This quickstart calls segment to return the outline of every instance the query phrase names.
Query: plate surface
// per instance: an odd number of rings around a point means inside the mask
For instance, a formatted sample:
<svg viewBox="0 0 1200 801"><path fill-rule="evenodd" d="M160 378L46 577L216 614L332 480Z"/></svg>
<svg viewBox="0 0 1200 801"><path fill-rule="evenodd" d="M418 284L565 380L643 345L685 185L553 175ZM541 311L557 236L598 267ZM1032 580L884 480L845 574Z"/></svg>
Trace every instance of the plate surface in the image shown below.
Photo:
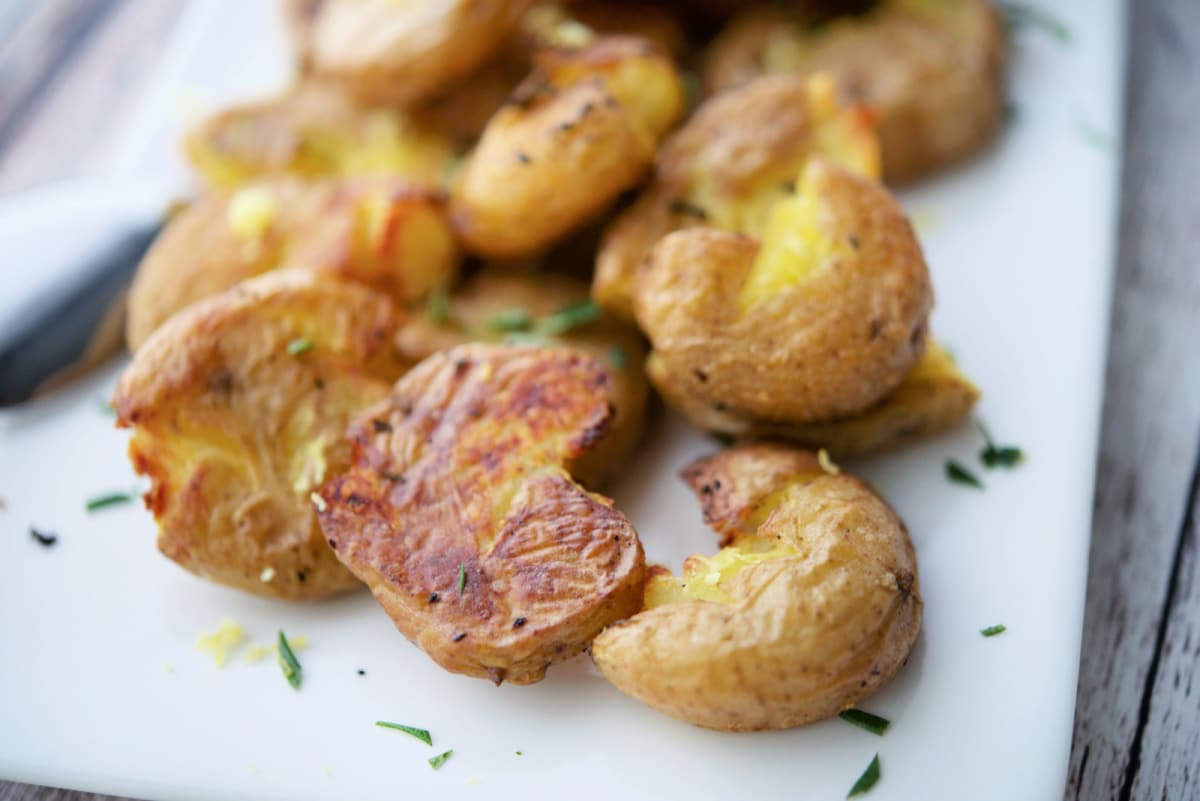
<svg viewBox="0 0 1200 801"><path fill-rule="evenodd" d="M909 664L892 685L862 706L894 721L882 739L836 720L779 734L721 735L674 722L617 693L583 658L557 668L538 686L500 686L446 674L399 636L368 594L301 606L258 600L196 580L155 552L150 515L137 504L86 514L85 498L137 485L124 454L126 440L102 408L120 365L58 395L0 416L0 777L157 799L308 799L470 797L525 798L550 788L574 797L841 799L876 752L884 775L870 799L1061 799L1074 707L1114 240L1123 10L1115 0L1053 4L1071 32L1065 44L1038 30L1020 30L1010 76L1016 117L992 150L979 160L902 197L920 228L939 294L933 327L985 393L978 412L1000 440L1024 446L1028 459L1017 471L982 471L986 492L948 483L942 473L947 457L974 464L981 438L970 429L886 457L854 463L906 518L917 549L926 611L923 633ZM270 3L193 5L124 148L124 170L151 172L161 184L182 184L186 175L175 149L181 127L203 107L282 83L287 55ZM687 461L717 445L664 415L615 497L640 531L649 557L676 568L687 553L714 548L694 500L675 475ZM292 691L271 658L255 664L237 655L221 670L194 643L225 616L241 624L254 642L268 644L278 629L305 636L303 689ZM0 277L6 281L58 243L20 234L72 218L66 205L46 202L17 229L0 225ZM434 748L372 724L382 718L432 730ZM30 524L59 533L58 545L43 549L29 537ZM437 773L424 760L451 747L456 755ZM18 197L0 205L0 222L21 211ZM1008 633L986 640L978 630L1000 622Z"/></svg>

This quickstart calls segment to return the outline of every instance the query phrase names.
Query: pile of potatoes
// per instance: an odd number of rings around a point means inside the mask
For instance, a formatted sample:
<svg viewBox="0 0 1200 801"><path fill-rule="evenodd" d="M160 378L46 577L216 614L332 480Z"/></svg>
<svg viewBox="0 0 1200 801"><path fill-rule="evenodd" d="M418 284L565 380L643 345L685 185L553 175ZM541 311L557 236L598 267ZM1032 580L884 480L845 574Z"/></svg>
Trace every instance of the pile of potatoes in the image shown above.
<svg viewBox="0 0 1200 801"><path fill-rule="evenodd" d="M159 523L158 549L188 570L219 583L282 600L318 599L366 584L403 634L448 671L518 684L537 682L551 665L586 651L619 690L690 724L731 731L791 727L837 714L883 686L903 664L918 634L922 609L916 558L905 526L884 500L828 457L875 452L950 429L966 419L979 394L928 331L934 292L919 240L889 188L954 166L986 146L1002 120L1005 32L987 0L768 3L485 0L291 0L284 8L298 63L294 85L280 95L225 109L195 126L184 146L206 189L172 218L142 263L131 291L127 338L134 356L113 397L135 467L153 482L145 501ZM655 395L697 427L737 441L681 470L722 547L714 555L689 557L680 576L646 562L635 526L600 490L636 458Z"/></svg>

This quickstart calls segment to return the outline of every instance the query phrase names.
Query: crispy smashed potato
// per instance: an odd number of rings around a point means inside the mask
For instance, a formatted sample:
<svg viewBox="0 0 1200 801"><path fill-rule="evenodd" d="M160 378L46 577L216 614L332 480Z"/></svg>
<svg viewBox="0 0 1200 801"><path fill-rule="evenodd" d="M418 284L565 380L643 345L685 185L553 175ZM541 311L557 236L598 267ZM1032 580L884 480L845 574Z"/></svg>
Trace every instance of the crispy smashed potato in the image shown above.
<svg viewBox="0 0 1200 801"><path fill-rule="evenodd" d="M776 204L761 243L744 235L703 228L676 231L658 242L635 288L635 314L658 357L661 380L678 382L678 391L743 416L792 423L826 422L863 412L896 388L921 357L933 296L927 267L911 226L894 198L880 185L818 158L809 162L792 196Z"/></svg>
<svg viewBox="0 0 1200 801"><path fill-rule="evenodd" d="M919 632L922 608L915 554L904 525L888 505L862 481L850 475L825 473L814 454L770 444L733 448L692 464L682 474L702 502L705 519L721 536L723 549L713 556L690 556L678 578L658 568L646 583L644 611L603 631L592 644L592 657L603 675L624 693L678 719L715 730L736 731L789 728L823 719L854 705L886 684L904 664Z"/></svg>
<svg viewBox="0 0 1200 801"><path fill-rule="evenodd" d="M989 0L884 0L865 14L840 17L816 26L777 7L757 6L742 12L711 45L704 70L704 82L713 92L735 87L765 73L833 73L846 97L866 102L878 110L882 118L880 130L885 178L890 184L911 181L970 156L990 141L1004 118L1003 76L1007 44L1003 22Z"/></svg>
<svg viewBox="0 0 1200 801"><path fill-rule="evenodd" d="M411 318L398 333L397 349L413 362L468 341L511 342L573 348L591 354L610 373L609 396L614 415L607 435L574 465L573 475L588 488L600 488L621 473L642 437L649 391L642 365L646 354L642 339L631 326L601 313L589 303L587 285L559 275L522 273L488 267L468 281L449 298L445 308Z"/></svg>
<svg viewBox="0 0 1200 801"><path fill-rule="evenodd" d="M283 178L249 185L230 195L211 194L200 198L171 219L142 261L131 288L126 341L134 351L168 318L191 303L230 288L242 280L284 266L331 273L384 289L402 304L422 298L432 290L451 284L460 258L440 195L421 190L412 190L396 180L372 179L314 182Z"/></svg>
<svg viewBox="0 0 1200 801"><path fill-rule="evenodd" d="M604 209L622 191L637 183L650 165L657 143L684 110L684 92L675 66L643 40L632 37L594 37L577 47L560 47L541 50L536 57L537 68L487 126L479 142L456 177L451 196L451 212L456 231L469 251L494 259L517 259L543 250Z"/></svg>
<svg viewBox="0 0 1200 801"><path fill-rule="evenodd" d="M610 374L593 358L577 351L474 344L435 354L398 381L389 398L358 417L350 427L353 467L322 487L321 525L339 559L369 586L402 633L448 671L524 685L540 680L549 666L579 653L605 625L633 613L640 604L645 559L634 528L607 498L584 491L568 474L576 462L603 436L613 417L607 397Z"/></svg>
<svg viewBox="0 0 1200 801"><path fill-rule="evenodd" d="M662 147L657 157L655 178L633 205L624 211L607 230L596 258L592 295L611 312L632 318L632 287L639 267L658 239L674 230L701 225L762 236L774 205L793 191L795 178L809 159L819 155L871 178L879 177L879 148L872 115L861 107L839 105L836 86L829 77L769 76L708 100Z"/></svg>
<svg viewBox="0 0 1200 801"><path fill-rule="evenodd" d="M277 97L232 107L205 120L187 135L184 147L192 163L210 185L221 188L235 187L254 179L285 174L308 178L367 175L386 175L431 188L441 188L458 156L459 145L437 118L389 108L359 105L335 85L310 81L299 84Z"/></svg>
<svg viewBox="0 0 1200 801"><path fill-rule="evenodd" d="M412 0L319 0L293 10L291 28L301 63L317 75L334 79L366 102L410 104L437 94L463 79L497 53L517 27L531 0L442 0L419 2Z"/></svg>
<svg viewBox="0 0 1200 801"><path fill-rule="evenodd" d="M979 397L979 391L957 368L946 352L934 342L929 341L921 358L896 389L873 406L851 417L820 423L796 423L776 422L738 415L715 405L709 405L688 393L665 372L658 357L651 357L645 366L649 379L668 404L680 411L691 423L701 429L736 438L784 440L810 448L824 448L837 457L851 456L884 450L951 430L965 420Z"/></svg>
<svg viewBox="0 0 1200 801"><path fill-rule="evenodd" d="M295 600L320 598L358 585L326 545L315 517L311 495L327 475L347 467L351 450L343 438L348 418L385 396L406 365L395 357L390 344L400 319L390 299L374 290L297 271L279 271L243 283L228 292L197 303L170 320L145 343L119 381L113 402L120 426L134 428L129 450L135 469L153 481L145 499L158 524L159 551L198 576L259 595Z"/></svg>

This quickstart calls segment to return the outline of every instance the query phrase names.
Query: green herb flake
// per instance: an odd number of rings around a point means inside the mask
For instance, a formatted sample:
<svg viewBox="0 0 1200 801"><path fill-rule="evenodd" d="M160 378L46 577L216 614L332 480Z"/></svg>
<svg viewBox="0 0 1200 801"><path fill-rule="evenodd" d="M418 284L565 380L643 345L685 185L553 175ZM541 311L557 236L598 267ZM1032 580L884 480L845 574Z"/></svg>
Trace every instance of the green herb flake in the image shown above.
<svg viewBox="0 0 1200 801"><path fill-rule="evenodd" d="M878 736L882 736L890 725L890 721L882 717L854 708L839 712L839 717L848 722Z"/></svg>
<svg viewBox="0 0 1200 801"><path fill-rule="evenodd" d="M578 327L595 321L600 318L602 311L598 304L589 299L569 306L543 318L538 327L541 332L550 336L556 336Z"/></svg>
<svg viewBox="0 0 1200 801"><path fill-rule="evenodd" d="M847 799L856 797L864 794L873 788L880 778L881 775L879 757L877 753L870 763L852 787L847 795Z"/></svg>
<svg viewBox="0 0 1200 801"><path fill-rule="evenodd" d="M1014 468L1023 460L1024 455L1021 449L1015 446L998 446L991 437L990 433L981 421L976 424L985 441L985 447L980 451L979 458L986 468L991 469L997 467Z"/></svg>
<svg viewBox="0 0 1200 801"><path fill-rule="evenodd" d="M115 492L95 497L88 500L85 505L86 511L91 512L99 510L107 507L129 503L133 501L134 497L131 493Z"/></svg>
<svg viewBox="0 0 1200 801"><path fill-rule="evenodd" d="M527 331L533 326L533 319L527 310L520 308L512 308L497 312L489 318L488 325L493 331L506 332Z"/></svg>
<svg viewBox="0 0 1200 801"><path fill-rule="evenodd" d="M427 298L426 309L426 314L429 320L438 324L444 324L448 322L449 318L449 300L448 295L444 287L438 287L433 290Z"/></svg>
<svg viewBox="0 0 1200 801"><path fill-rule="evenodd" d="M1043 9L1022 3L1009 2L1002 5L1006 20L1011 32L1026 28L1039 29L1051 36L1059 42L1066 45L1071 39L1070 31L1067 25L1059 19Z"/></svg>
<svg viewBox="0 0 1200 801"><path fill-rule="evenodd" d="M467 576L465 563L460 562L458 569L458 593L461 597L465 589L467 581Z"/></svg>
<svg viewBox="0 0 1200 801"><path fill-rule="evenodd" d="M523 756L523 752L519 750L518 750L514 753L518 756Z"/></svg>
<svg viewBox="0 0 1200 801"><path fill-rule="evenodd" d="M613 367L618 370L625 370L629 365L629 359L625 350L619 346L612 346L607 353L608 360Z"/></svg>
<svg viewBox="0 0 1200 801"><path fill-rule="evenodd" d="M290 341L287 346L287 354L294 356L299 355L311 350L314 346L313 341L307 337L299 337Z"/></svg>
<svg viewBox="0 0 1200 801"><path fill-rule="evenodd" d="M434 770L439 770L453 754L453 750L448 750L444 752L428 759L427 761Z"/></svg>
<svg viewBox="0 0 1200 801"><path fill-rule="evenodd" d="M298 689L301 683L301 667L283 631L279 629L278 636L278 658L284 677L293 688Z"/></svg>
<svg viewBox="0 0 1200 801"><path fill-rule="evenodd" d="M987 638L993 637L1003 633L1007 630L1005 625L1001 624L993 625L980 630L981 635Z"/></svg>
<svg viewBox="0 0 1200 801"><path fill-rule="evenodd" d="M403 732L421 741L432 747L432 738L429 730L386 721L376 721L376 726L395 730Z"/></svg>
<svg viewBox="0 0 1200 801"><path fill-rule="evenodd" d="M957 461L953 460L947 460L945 464L945 472L947 479L952 482L976 488L981 490L985 489L984 484L973 474Z"/></svg>
<svg viewBox="0 0 1200 801"><path fill-rule="evenodd" d="M541 347L548 347L551 343L549 339L539 333L517 331L519 332L511 332L505 335L504 340L505 344L516 346Z"/></svg>

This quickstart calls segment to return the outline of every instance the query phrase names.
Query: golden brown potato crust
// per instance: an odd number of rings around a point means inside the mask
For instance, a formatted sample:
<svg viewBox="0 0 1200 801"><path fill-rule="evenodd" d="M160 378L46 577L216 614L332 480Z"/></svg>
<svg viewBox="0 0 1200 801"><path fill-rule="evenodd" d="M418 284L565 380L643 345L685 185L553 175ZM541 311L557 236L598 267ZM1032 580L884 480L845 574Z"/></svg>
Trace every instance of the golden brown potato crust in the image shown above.
<svg viewBox="0 0 1200 801"><path fill-rule="evenodd" d="M955 0L930 4L921 0L886 0L869 13L839 18L815 28L779 9L760 6L742 12L711 45L703 72L706 86L714 92L737 86L763 73L833 73L846 97L867 102L880 111L885 179L890 183L909 182L970 156L992 139L1004 117L1003 77L1007 43L1003 22L989 0Z"/></svg>
<svg viewBox="0 0 1200 801"><path fill-rule="evenodd" d="M572 350L507 347L475 344L439 353L422 362L397 383L388 399L358 417L350 427L354 466L322 487L321 525L338 557L369 586L402 633L448 671L525 685L540 680L549 666L579 653L602 627L633 612L639 606L645 558L634 529L606 498L586 492L571 480L567 470L603 436L613 417L607 398L609 375L592 357Z"/></svg>
<svg viewBox="0 0 1200 801"><path fill-rule="evenodd" d="M294 15L292 29L301 61L317 74L337 80L362 99L374 103L413 103L438 93L465 77L495 54L512 34L531 0L424 0L420 2L395 2L391 0L326 0Z"/></svg>
<svg viewBox="0 0 1200 801"><path fill-rule="evenodd" d="M889 449L909 442L934 436L954 428L965 421L979 397L979 391L954 365L944 350L930 340L919 362L897 388L873 406L851 417L822 423L790 423L756 419L739 415L714 405L710 405L686 392L681 384L672 380L657 357L651 357L645 366L649 379L668 404L678 410L694 425L704 430L737 438L785 440L805 447L826 449L836 457L850 456Z"/></svg>
<svg viewBox="0 0 1200 801"><path fill-rule="evenodd" d="M700 460L684 470L683 477L702 502L705 519L730 545L715 557L688 557L681 580L661 572L649 579L646 610L603 631L592 644L593 659L605 677L623 692L675 718L704 727L727 731L789 728L826 718L861 701L887 683L903 665L919 632L922 606L915 556L904 525L886 503L856 477L823 473L814 454L766 444L734 448Z"/></svg>
<svg viewBox="0 0 1200 801"><path fill-rule="evenodd" d="M526 344L573 348L591 354L610 375L609 398L614 410L609 432L573 466L573 476L590 489L599 489L622 472L642 437L649 389L642 366L646 353L642 339L631 326L606 315L556 334L552 327L556 315L588 301L588 285L560 275L523 273L492 267L477 273L450 296L444 321L428 315L414 315L398 332L397 351L414 362L446 349L472 341L497 343L511 340ZM526 313L531 320L526 330L507 333L496 327L499 316L518 311Z"/></svg>
<svg viewBox="0 0 1200 801"><path fill-rule="evenodd" d="M875 179L879 174L879 149L873 117L862 107L841 107L836 100L836 89L830 82L792 75L762 77L744 86L709 99L664 144L657 155L655 177L636 202L620 214L606 232L596 259L593 295L607 310L632 318L632 289L637 270L656 242L671 231L703 225L761 236L773 203L787 196L807 160L819 154Z"/></svg>
<svg viewBox="0 0 1200 801"><path fill-rule="evenodd" d="M802 216L788 225L807 242L792 253L789 243L761 245L750 237L704 228L674 232L657 243L635 289L635 311L639 324L650 339L665 377L702 402L754 418L793 422L822 422L846 417L865 410L896 388L920 357L933 298L928 272L917 240L899 205L882 186L817 159L810 161L796 192ZM772 257L772 246L787 254L772 270L761 269L762 257ZM797 276L788 275L794 261L803 260Z"/></svg>
<svg viewBox="0 0 1200 801"><path fill-rule="evenodd" d="M134 428L129 452L137 472L149 476L153 485L144 500L159 524L158 547L166 555L196 575L256 594L294 600L320 598L358 585L325 544L309 496L326 475L348 465L349 447L342 438L348 418L383 396L405 365L394 358L390 345L399 320L390 299L372 290L295 271L280 271L245 282L225 293L199 302L170 320L145 343L120 379L113 402L120 426Z"/></svg>
<svg viewBox="0 0 1200 801"><path fill-rule="evenodd" d="M403 182L382 178L311 181L284 178L252 184L231 195L210 194L201 197L172 218L143 259L131 288L126 340L133 351L167 319L191 303L230 288L243 280L283 266L330 273L372 285L391 294L399 303L410 302L452 282L460 259L440 194L408 188Z"/></svg>

